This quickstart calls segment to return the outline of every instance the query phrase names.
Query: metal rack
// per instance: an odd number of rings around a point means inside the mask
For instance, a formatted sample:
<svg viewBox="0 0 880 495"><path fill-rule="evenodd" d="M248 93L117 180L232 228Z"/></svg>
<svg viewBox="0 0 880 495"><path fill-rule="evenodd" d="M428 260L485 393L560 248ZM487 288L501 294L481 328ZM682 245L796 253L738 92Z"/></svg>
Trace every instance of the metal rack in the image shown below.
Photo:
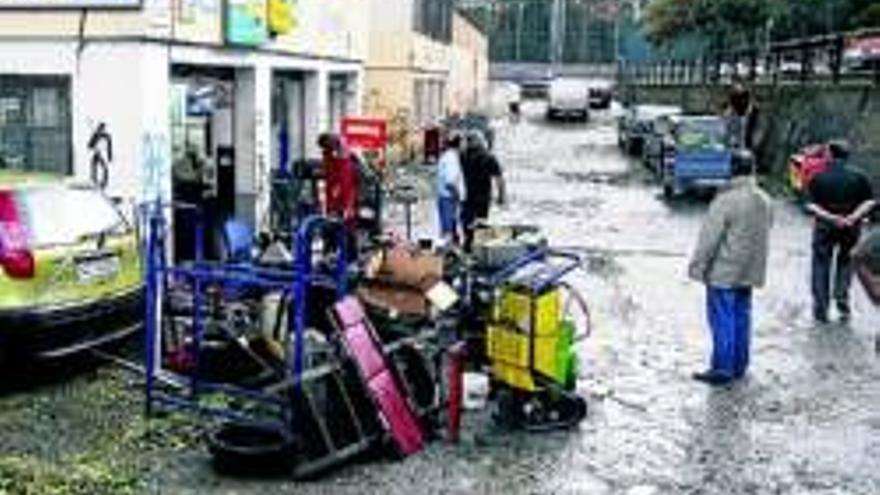
<svg viewBox="0 0 880 495"><path fill-rule="evenodd" d="M192 410L202 414L231 420L261 423L293 435L296 426L292 404L301 393L305 350L304 343L308 292L316 283L333 284L338 296L346 291L347 263L343 248L337 253L335 270L332 275L323 275L314 269L312 257L313 238L318 231L336 230L338 246L345 246L341 226L336 222L315 216L307 218L298 229L290 247L295 256L292 265L267 266L256 263L225 263L206 261L203 250L204 230L201 211L191 205L152 203L142 209L147 222L146 243L146 406L149 414L157 407ZM212 315L212 303L223 305L240 294L278 292L284 295L288 312L285 357L286 367L278 378L291 383L286 390L272 390L264 386L218 383L204 378L201 369L206 328ZM176 373L162 364L168 347L163 345L167 326L175 322L169 302L172 287L184 287L190 301L189 314L182 317L190 324L191 335L192 369L188 374ZM182 208L196 217L195 260L176 266L168 263L168 212ZM205 398L218 393L233 405L211 405Z"/></svg>

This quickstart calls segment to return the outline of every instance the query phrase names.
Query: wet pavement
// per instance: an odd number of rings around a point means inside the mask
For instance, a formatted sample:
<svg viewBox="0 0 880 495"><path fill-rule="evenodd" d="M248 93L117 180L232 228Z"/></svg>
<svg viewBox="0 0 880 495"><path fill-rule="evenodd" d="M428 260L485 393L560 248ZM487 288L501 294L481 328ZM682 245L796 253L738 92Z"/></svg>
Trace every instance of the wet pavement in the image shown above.
<svg viewBox="0 0 880 495"><path fill-rule="evenodd" d="M549 434L498 434L477 415L468 416L461 444L433 443L426 452L401 461L374 460L347 467L316 482L232 480L214 476L203 448L144 453L145 493L450 494L488 493L519 494L880 494L880 361L876 342L880 315L855 286L852 323L817 326L811 321L808 285L810 221L786 199L776 200L768 287L756 294L752 365L747 379L731 387L711 389L690 379L690 373L704 368L709 345L704 322L702 287L687 280L684 269L708 201L696 197L665 203L649 174L617 151L615 123L609 114L598 115L588 124L546 124L539 105L525 107L529 118L515 127L501 122L496 146L509 182L510 206L495 213L496 220L540 224L554 245L577 250L587 256L589 269L572 279L583 291L594 313L594 335L580 350L582 365L580 391L590 401L589 417L574 431ZM58 390L44 387L32 392L33 401L41 404L79 395L77 381ZM0 400L0 428L10 425L9 415L30 399L17 396ZM426 233L433 227L433 211L428 202L416 211L417 232ZM108 380L113 370L96 374L84 380ZM130 381L114 378L117 387L132 386Z"/></svg>

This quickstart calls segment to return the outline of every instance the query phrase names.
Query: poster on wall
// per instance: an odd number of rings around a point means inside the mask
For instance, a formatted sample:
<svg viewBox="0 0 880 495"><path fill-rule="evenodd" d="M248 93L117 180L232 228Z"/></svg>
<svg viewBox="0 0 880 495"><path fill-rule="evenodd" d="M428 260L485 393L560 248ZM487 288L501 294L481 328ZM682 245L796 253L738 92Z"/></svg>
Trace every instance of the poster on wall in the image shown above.
<svg viewBox="0 0 880 495"><path fill-rule="evenodd" d="M140 8L142 4L142 0L0 0L0 9L82 9L89 8L112 9L136 9Z"/></svg>
<svg viewBox="0 0 880 495"><path fill-rule="evenodd" d="M266 42L268 36L266 0L227 0L226 29L226 40L229 44L252 46L257 46Z"/></svg>
<svg viewBox="0 0 880 495"><path fill-rule="evenodd" d="M296 7L296 0L268 0L268 19L269 31L274 35L282 35L290 33L296 28L296 19L295 15Z"/></svg>

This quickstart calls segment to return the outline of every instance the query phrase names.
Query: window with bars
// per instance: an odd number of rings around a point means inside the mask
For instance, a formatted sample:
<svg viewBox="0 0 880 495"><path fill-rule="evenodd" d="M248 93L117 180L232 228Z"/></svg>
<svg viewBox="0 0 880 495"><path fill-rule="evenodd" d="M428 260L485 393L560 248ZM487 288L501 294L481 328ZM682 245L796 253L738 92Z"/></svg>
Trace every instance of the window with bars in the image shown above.
<svg viewBox="0 0 880 495"><path fill-rule="evenodd" d="M9 169L64 174L72 174L72 145L70 80L68 76L22 75L0 75L0 169Z"/></svg>
<svg viewBox="0 0 880 495"><path fill-rule="evenodd" d="M415 31L438 41L449 43L452 37L452 27L453 5L452 0L414 0L413 9L413 26Z"/></svg>

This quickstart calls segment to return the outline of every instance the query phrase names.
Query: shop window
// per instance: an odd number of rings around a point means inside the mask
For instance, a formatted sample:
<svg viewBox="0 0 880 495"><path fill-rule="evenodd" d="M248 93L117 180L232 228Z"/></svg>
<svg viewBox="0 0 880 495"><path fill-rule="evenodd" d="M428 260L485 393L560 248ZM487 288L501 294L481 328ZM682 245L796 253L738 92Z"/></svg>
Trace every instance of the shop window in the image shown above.
<svg viewBox="0 0 880 495"><path fill-rule="evenodd" d="M70 103L70 79L66 76L36 76L0 75L0 169L9 169L64 174L72 174L72 139Z"/></svg>

